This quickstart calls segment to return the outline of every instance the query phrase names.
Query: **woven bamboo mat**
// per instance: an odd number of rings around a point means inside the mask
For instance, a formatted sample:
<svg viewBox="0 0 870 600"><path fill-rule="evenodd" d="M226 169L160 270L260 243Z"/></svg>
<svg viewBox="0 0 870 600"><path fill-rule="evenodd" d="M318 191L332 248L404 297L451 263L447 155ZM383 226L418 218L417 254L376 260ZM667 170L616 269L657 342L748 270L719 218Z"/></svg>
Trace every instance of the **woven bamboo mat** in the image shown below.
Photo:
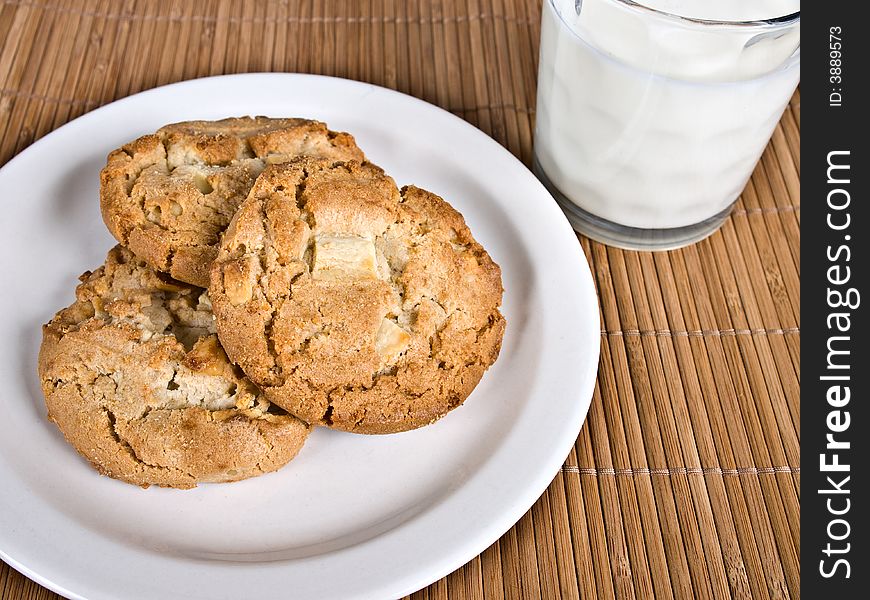
<svg viewBox="0 0 870 600"><path fill-rule="evenodd" d="M624 252L581 239L597 284L602 318L600 375L587 422L560 473L527 515L484 554L411 598L799 598L799 585L800 175L800 93L793 99L738 206L719 233L691 248L660 254ZM540 0L177 1L0 0L0 165L53 129L97 106L154 86L201 76L246 71L299 71L347 77L401 90L442 106L478 126L529 165L532 147ZM0 600L57 597L0 562Z"/></svg>

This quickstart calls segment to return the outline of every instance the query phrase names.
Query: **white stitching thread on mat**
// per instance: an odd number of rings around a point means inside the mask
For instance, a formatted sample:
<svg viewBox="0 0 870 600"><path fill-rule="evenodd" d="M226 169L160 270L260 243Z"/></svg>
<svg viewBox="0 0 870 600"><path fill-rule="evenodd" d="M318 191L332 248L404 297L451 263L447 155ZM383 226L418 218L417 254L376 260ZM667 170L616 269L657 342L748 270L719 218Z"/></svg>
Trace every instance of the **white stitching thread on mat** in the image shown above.
<svg viewBox="0 0 870 600"><path fill-rule="evenodd" d="M762 214L774 214L799 211L801 206L797 205L789 205L787 206L765 207L757 207L746 209L736 209L732 211L731 216L738 216Z"/></svg>
<svg viewBox="0 0 870 600"><path fill-rule="evenodd" d="M29 93L9 88L0 88L0 96L30 99L53 103L90 107L100 105L97 101L89 100L64 98L33 93ZM521 113L530 114L534 114L535 110L531 108L521 107L511 104L492 104L475 106L465 108L461 107L457 107L446 109L451 112L458 113L478 112L485 110L512 110Z"/></svg>
<svg viewBox="0 0 870 600"><path fill-rule="evenodd" d="M534 114L536 111L532 108L522 107L512 104L494 104L492 105L484 105L468 107L456 107L447 109L448 111L465 113L470 112L477 112L485 110L510 110L526 114Z"/></svg>
<svg viewBox="0 0 870 600"><path fill-rule="evenodd" d="M216 16L202 15L192 15L188 16L176 14L164 15L148 15L113 13L93 11L83 11L42 3L12 0L2 0L3 5L40 9L48 11L111 20L170 22L196 21L214 23L219 21L237 24L246 23L259 24L282 23L305 24L331 23L362 24L442 24L489 20L497 20L524 25L538 24L536 19L484 13L465 15L434 17L402 17L398 16L370 17L337 16L333 17L242 17L227 16L221 19Z"/></svg>
<svg viewBox="0 0 870 600"><path fill-rule="evenodd" d="M800 328L794 327L792 328L778 328L732 329L674 331L666 330L643 330L633 329L609 331L602 329L600 335L612 337L632 336L638 337L725 337L743 335L800 335Z"/></svg>
<svg viewBox="0 0 870 600"><path fill-rule="evenodd" d="M725 469L718 467L689 467L649 468L628 468L624 469L602 468L594 468L563 465L560 472L584 475L601 476L669 475L718 475L729 476L752 475L781 473L800 474L800 467L784 466L758 467L740 467L733 469Z"/></svg>

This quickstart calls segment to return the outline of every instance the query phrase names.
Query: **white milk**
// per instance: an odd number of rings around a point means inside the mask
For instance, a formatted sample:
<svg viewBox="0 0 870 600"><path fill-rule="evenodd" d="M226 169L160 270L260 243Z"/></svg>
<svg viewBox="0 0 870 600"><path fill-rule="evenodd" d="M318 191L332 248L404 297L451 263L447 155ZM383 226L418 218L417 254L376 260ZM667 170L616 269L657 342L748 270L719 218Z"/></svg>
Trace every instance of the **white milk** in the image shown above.
<svg viewBox="0 0 870 600"><path fill-rule="evenodd" d="M612 0L584 0L578 16L574 0L543 0L535 149L537 164L552 187L583 211L620 225L649 230L692 226L726 211L741 192L799 80L799 25L759 27L709 26L666 17ZM641 0L644 5L685 17L734 21L775 18L799 11L799 0Z"/></svg>

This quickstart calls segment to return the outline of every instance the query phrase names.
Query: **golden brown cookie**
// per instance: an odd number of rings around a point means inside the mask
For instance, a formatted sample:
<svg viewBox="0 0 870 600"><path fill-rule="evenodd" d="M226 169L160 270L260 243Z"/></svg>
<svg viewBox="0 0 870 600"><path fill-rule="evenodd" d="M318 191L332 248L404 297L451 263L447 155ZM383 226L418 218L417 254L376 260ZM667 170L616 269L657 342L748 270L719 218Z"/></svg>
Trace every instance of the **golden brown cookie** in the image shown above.
<svg viewBox="0 0 870 600"><path fill-rule="evenodd" d="M279 119L242 117L213 121L189 121L165 126L153 134L144 136L110 153L101 175L101 209L104 222L115 238L154 268L182 281L203 287L208 287L209 270L220 236L265 164L284 161L299 156L314 156L332 159L364 159L351 134L330 131L324 123L303 119Z"/></svg>
<svg viewBox="0 0 870 600"><path fill-rule="evenodd" d="M463 402L499 353L505 322L499 311L502 294L500 269L472 236L461 215L438 196L413 186L398 190L392 179L370 163L303 160L266 167L227 229L211 273L210 290L219 336L229 356L264 390L271 401L308 422L360 433L388 433L415 428L433 422Z"/></svg>
<svg viewBox="0 0 870 600"><path fill-rule="evenodd" d="M206 292L157 273L119 245L109 252L105 265L82 276L74 305L62 310L44 328L38 368L49 416L75 448L102 473L140 486L156 485L189 489L200 482L220 482L244 479L280 468L296 455L309 433L309 425L271 405L260 391L229 362L216 337L213 316Z"/></svg>

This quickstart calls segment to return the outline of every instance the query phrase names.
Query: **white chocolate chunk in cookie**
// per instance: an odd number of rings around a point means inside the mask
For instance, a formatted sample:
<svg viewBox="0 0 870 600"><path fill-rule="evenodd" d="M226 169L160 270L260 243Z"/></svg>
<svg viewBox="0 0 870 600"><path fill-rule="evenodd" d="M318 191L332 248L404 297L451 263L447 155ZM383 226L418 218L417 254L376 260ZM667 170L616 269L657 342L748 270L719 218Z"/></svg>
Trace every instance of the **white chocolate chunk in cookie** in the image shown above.
<svg viewBox="0 0 870 600"><path fill-rule="evenodd" d="M312 274L314 278L326 280L347 279L378 279L377 262L375 245L371 240L357 236L318 234L315 237Z"/></svg>
<svg viewBox="0 0 870 600"><path fill-rule="evenodd" d="M234 264L229 266L224 270L223 277L226 294L231 303L235 306L241 305L251 300L253 296L253 281L254 273L249 261L237 260Z"/></svg>
<svg viewBox="0 0 870 600"><path fill-rule="evenodd" d="M202 156L192 146L185 144L171 144L167 150L167 166L172 170L185 166L194 165L204 165L206 162Z"/></svg>
<svg viewBox="0 0 870 600"><path fill-rule="evenodd" d="M213 187L208 179L216 170L205 166L182 164L174 169L173 175L180 178L185 178L192 182L202 195L207 195L213 191Z"/></svg>
<svg viewBox="0 0 870 600"><path fill-rule="evenodd" d="M375 346L377 352L385 362L390 363L394 362L402 352L406 350L410 341L410 335L404 330L391 320L384 318L376 335Z"/></svg>

